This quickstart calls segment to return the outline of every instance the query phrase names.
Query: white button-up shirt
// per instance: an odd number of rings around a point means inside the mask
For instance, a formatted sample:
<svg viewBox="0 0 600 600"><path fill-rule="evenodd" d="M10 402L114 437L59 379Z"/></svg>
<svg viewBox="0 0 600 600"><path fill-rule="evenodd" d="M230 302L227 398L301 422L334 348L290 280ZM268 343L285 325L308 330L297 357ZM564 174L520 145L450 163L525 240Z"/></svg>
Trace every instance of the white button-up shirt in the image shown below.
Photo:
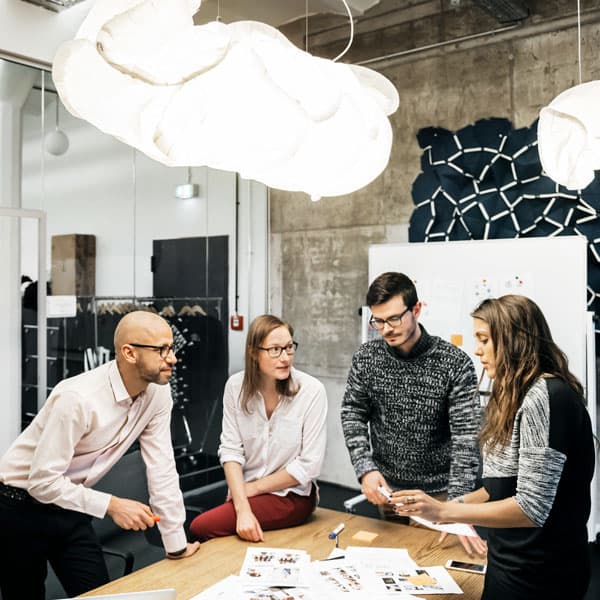
<svg viewBox="0 0 600 600"><path fill-rule="evenodd" d="M52 503L64 508L104 518L111 495L91 489L111 468L138 438L143 459L146 466L150 504L154 513L161 517L159 528L167 552L180 550L187 544L184 530L185 510L174 459L170 429L172 401L169 385L151 384L133 401L126 390L116 363L112 361L93 370L62 381L55 387L39 413L0 460L0 481L7 485L24 489L34 498L43 503Z"/></svg>
<svg viewBox="0 0 600 600"><path fill-rule="evenodd" d="M232 461L241 464L245 481L254 481L285 468L289 474L297 480L299 485L272 493L283 496L290 492L305 496L310 495L313 481L319 476L326 448L326 430L327 400L324 385L315 378L293 368L291 374L293 381L301 386L299 392L292 398L283 397L269 419L266 414L264 399L260 394L249 402L250 414L243 411L240 401L240 393L244 372L237 373L229 378L224 391L223 424L219 454L221 464Z"/></svg>

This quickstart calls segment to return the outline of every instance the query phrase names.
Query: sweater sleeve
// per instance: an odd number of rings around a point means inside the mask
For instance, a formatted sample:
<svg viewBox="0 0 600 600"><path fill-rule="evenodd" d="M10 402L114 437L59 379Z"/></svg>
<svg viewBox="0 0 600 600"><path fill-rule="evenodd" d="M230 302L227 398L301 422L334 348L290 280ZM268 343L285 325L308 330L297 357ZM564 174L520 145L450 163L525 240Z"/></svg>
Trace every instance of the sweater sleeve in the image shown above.
<svg viewBox="0 0 600 600"><path fill-rule="evenodd" d="M477 392L477 377L473 363L465 354L455 375L448 397L449 422L451 437L451 460L448 491L449 498L453 498L464 494L473 491L475 488L480 459L477 437L480 426L481 414Z"/></svg>
<svg viewBox="0 0 600 600"><path fill-rule="evenodd" d="M354 470L359 481L365 473L379 469L373 459L368 425L371 411L371 400L368 393L368 383L365 379L361 364L359 352L354 354L341 409L341 421L346 444Z"/></svg>
<svg viewBox="0 0 600 600"><path fill-rule="evenodd" d="M524 399L518 415L520 419L519 435L519 451L516 501L529 519L539 527L543 526L551 511L567 457L564 453L550 446L550 409L546 384L542 382L531 387Z"/></svg>

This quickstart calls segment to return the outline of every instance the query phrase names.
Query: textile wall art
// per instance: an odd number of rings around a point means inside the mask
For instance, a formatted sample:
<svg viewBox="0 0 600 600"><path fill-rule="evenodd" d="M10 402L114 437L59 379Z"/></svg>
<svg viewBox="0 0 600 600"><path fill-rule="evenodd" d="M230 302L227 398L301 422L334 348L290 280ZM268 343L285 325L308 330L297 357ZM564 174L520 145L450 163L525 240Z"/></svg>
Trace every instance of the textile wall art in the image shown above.
<svg viewBox="0 0 600 600"><path fill-rule="evenodd" d="M588 309L600 314L600 178L596 177L584 190L571 191L556 183L544 173L539 157L537 143L537 121L527 128L515 129L509 120L500 117L480 120L455 132L446 129L430 127L419 130L417 138L422 149L421 164L422 171L413 182L412 194L415 207L409 224L409 242L418 242L573 235L583 235L588 241Z"/></svg>

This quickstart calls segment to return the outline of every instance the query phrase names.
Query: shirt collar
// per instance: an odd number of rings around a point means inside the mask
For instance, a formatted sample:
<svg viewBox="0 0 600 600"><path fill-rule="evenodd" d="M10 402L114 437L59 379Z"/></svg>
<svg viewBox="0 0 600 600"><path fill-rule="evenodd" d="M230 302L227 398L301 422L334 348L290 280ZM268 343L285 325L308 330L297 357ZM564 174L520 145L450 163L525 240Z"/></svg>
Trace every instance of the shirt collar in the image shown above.
<svg viewBox="0 0 600 600"><path fill-rule="evenodd" d="M131 405L132 400L127 390L120 374L116 360L111 363L109 367L109 378L116 404L117 403L126 402Z"/></svg>

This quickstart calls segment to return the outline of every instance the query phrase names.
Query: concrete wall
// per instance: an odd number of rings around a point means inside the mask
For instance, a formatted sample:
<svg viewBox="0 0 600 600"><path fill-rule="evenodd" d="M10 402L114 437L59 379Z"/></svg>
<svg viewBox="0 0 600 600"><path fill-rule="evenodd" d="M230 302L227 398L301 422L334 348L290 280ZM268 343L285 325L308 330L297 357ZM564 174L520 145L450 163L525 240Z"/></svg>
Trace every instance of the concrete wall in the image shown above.
<svg viewBox="0 0 600 600"><path fill-rule="evenodd" d="M388 168L373 184L346 197L325 199L313 204L305 195L271 191L271 266L272 272L271 301L294 326L301 344L297 357L297 366L322 379L327 386L330 403L329 440L323 479L345 485L357 485L346 452L339 422L339 409L352 353L360 343L360 324L356 309L363 303L368 281L368 244L406 240L406 226L412 211L411 186L420 169L420 150L415 136L418 130L429 125L457 129L484 117L508 117L518 127L529 125L537 118L539 109L577 81L577 32L572 14L575 4L558 0L554 2L530 2L537 14L527 25L498 35L378 62L375 67L395 83L401 96L400 108L392 118L394 144ZM452 11L401 22L383 30L358 35L352 61L392 52L500 27L490 16L464 2L463 11ZM598 2L587 2L583 29L583 81L599 78L600 63L596 60L600 34ZM330 56L340 43L335 42L315 49ZM410 10L425 9L428 2L413 2ZM308 45L327 39L315 33Z"/></svg>

